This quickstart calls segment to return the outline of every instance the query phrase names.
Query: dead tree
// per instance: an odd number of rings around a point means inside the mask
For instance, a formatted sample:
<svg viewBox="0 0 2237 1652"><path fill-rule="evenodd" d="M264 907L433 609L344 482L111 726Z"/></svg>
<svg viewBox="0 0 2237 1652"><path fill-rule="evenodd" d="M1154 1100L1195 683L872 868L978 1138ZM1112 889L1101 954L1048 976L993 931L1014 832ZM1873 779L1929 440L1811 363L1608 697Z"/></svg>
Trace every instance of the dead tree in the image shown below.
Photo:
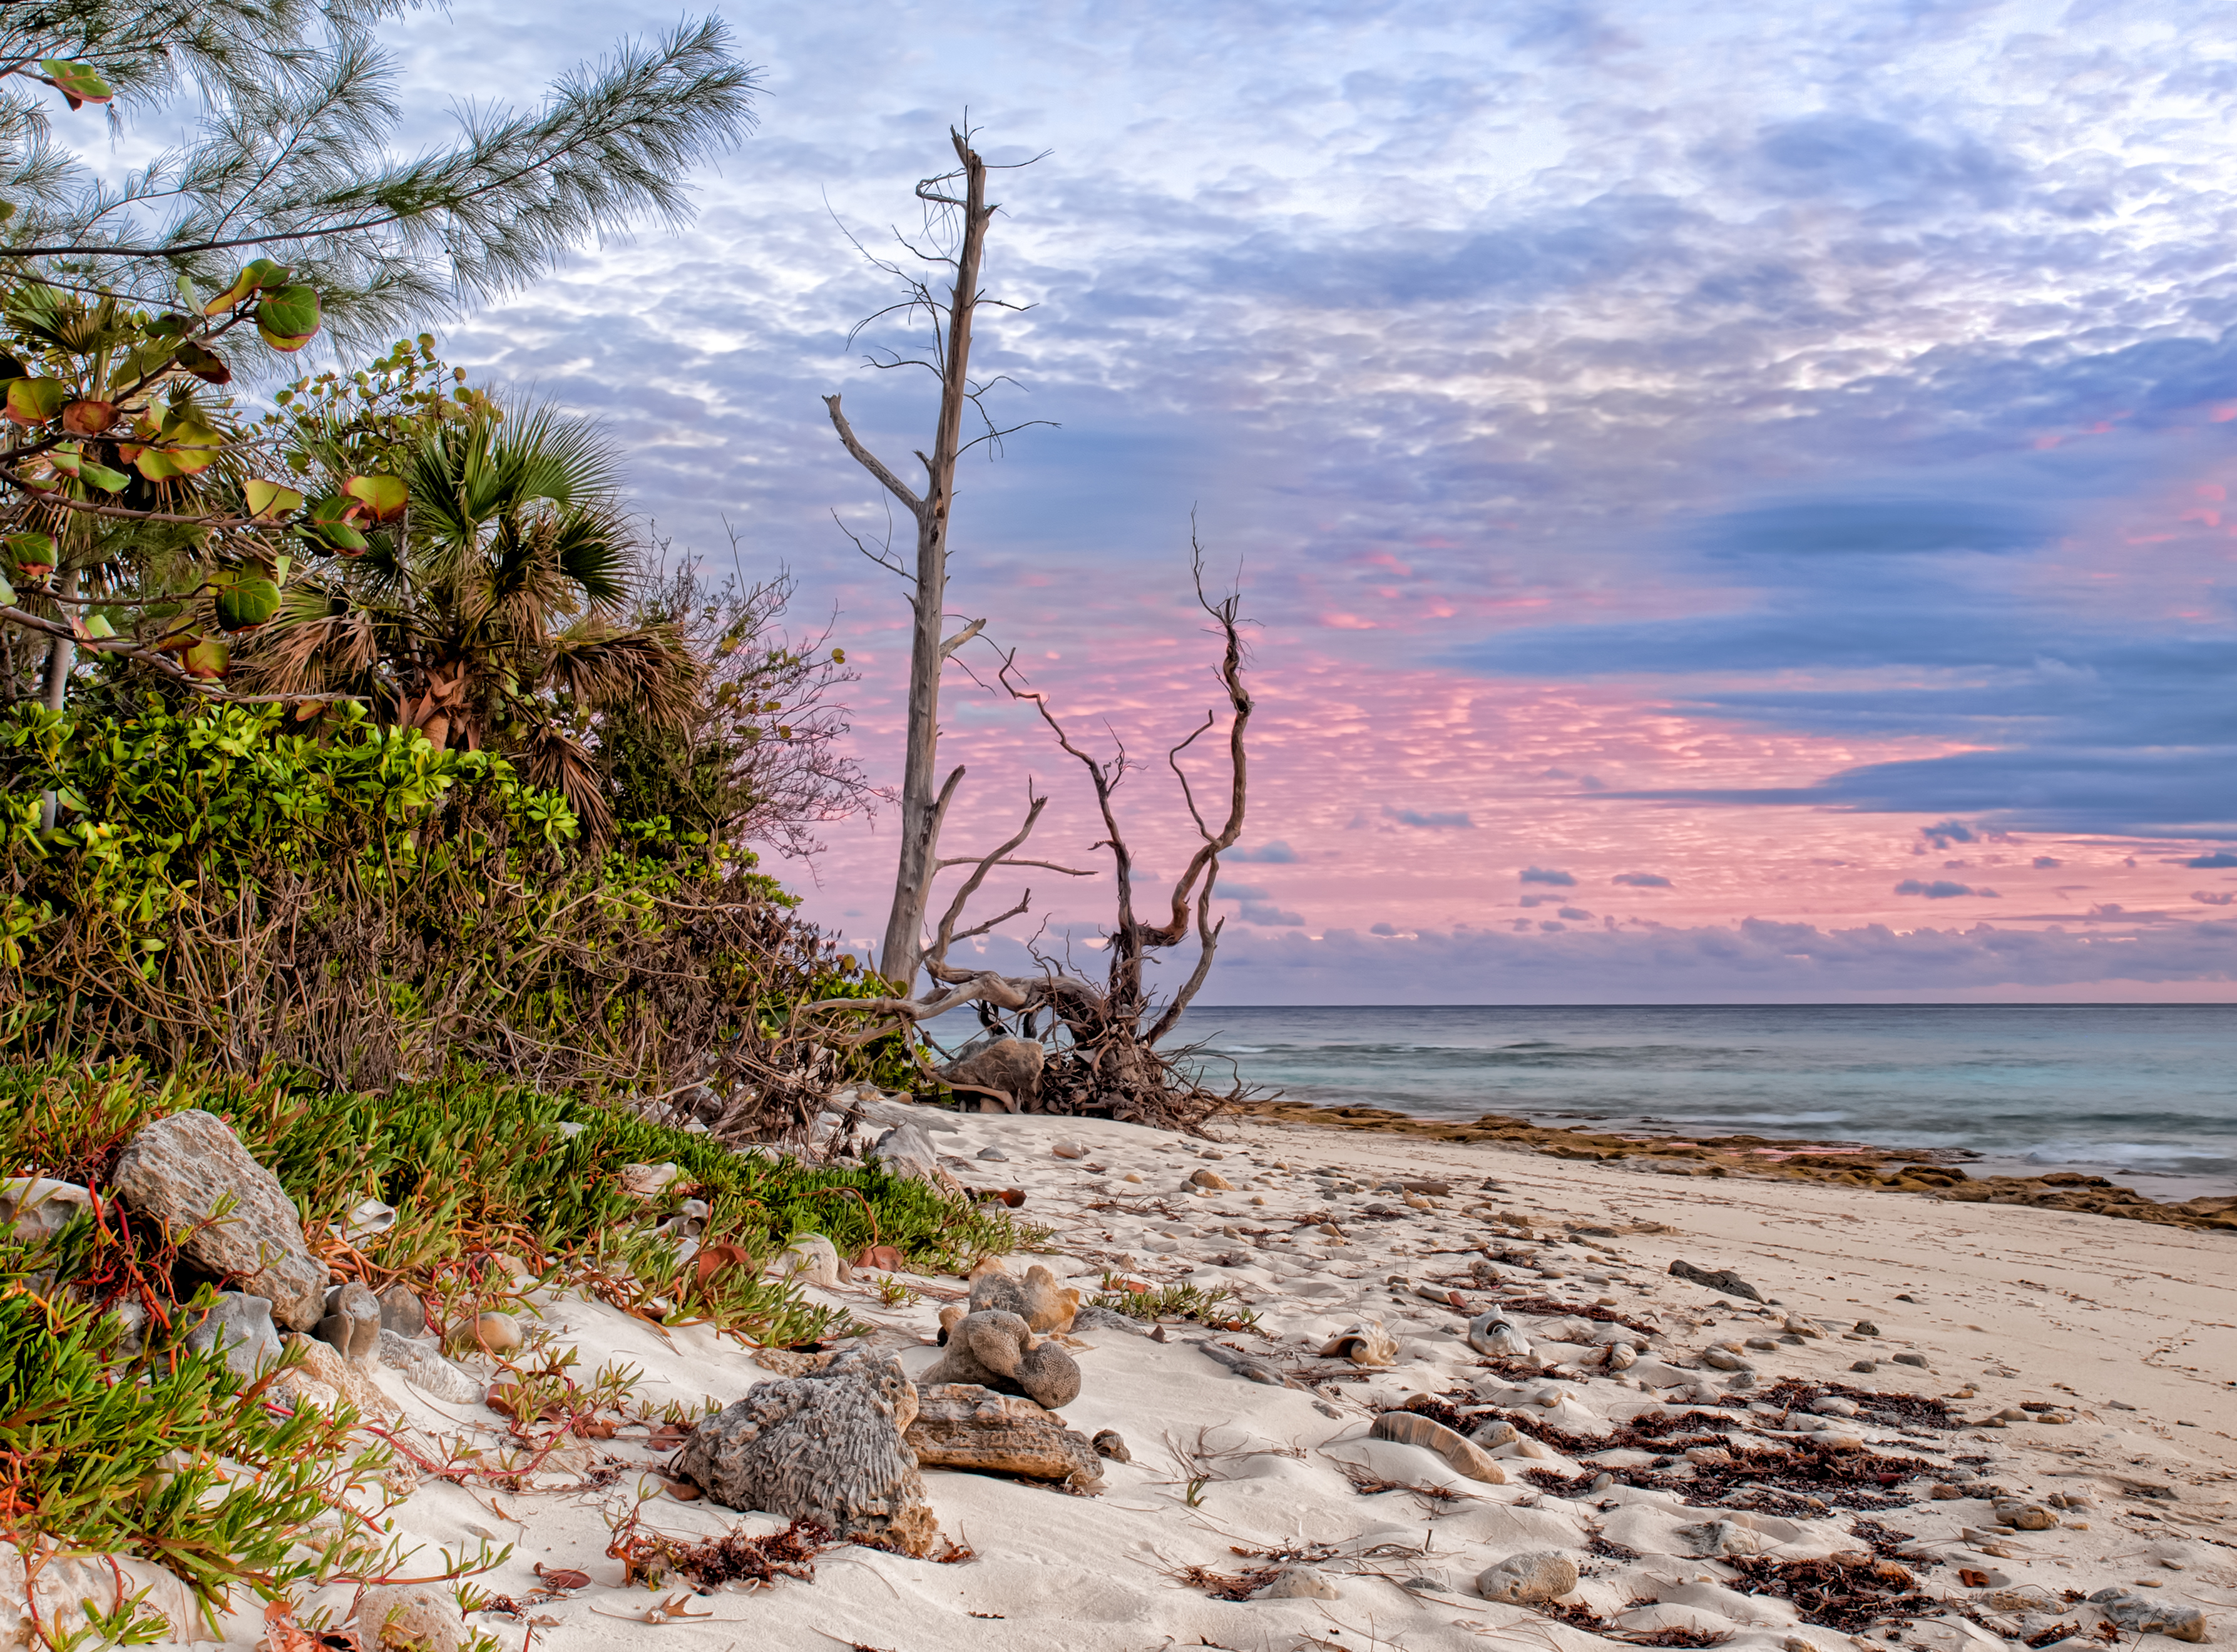
<svg viewBox="0 0 2237 1652"><path fill-rule="evenodd" d="M844 448L907 510L916 528L914 568L902 564L888 543L874 548L849 533L866 555L909 582L914 618L899 852L894 893L878 959L881 972L908 991L917 974L932 883L936 873L939 826L960 771L935 790L940 690L946 661L985 624L974 620L943 638L949 522L957 462L968 449L1026 426L999 430L986 418L982 398L990 386L970 377L973 317L980 307L1022 308L988 298L979 290L986 232L998 207L986 200L987 165L970 144L968 133L950 128L959 168L916 185L917 198L957 220L953 251L901 240L915 260L954 271L945 296L919 275L883 259L870 261L904 283L907 296L861 325L896 313L927 318L932 323L931 358L873 355L870 364L880 368L922 366L938 378L940 393L932 451L915 451L927 475L921 494L912 489L860 441L842 411L840 395L823 398ZM987 428L967 443L962 438L967 405L979 412Z"/></svg>
<svg viewBox="0 0 2237 1652"><path fill-rule="evenodd" d="M1079 764L1094 792L1105 834L1094 847L1112 852L1116 912L1106 939L1108 970L1099 985L1035 950L1039 973L1023 976L966 970L948 961L952 946L1029 911L1032 893L991 918L959 930L970 902L995 867L1029 865L1082 876L1076 869L1018 858L1046 806L1046 796L1030 796L1025 819L1011 838L980 857L942 862L973 867L943 913L922 963L932 984L918 997L829 1001L801 1006L795 1023L833 1043L860 1043L902 1024L920 1023L967 1005L976 1005L991 1030L1037 1039L1046 1015L1049 1049L1037 1081L1025 1095L983 1084L968 1086L1005 1109L1095 1116L1193 1129L1231 1096L1204 1088L1190 1050L1159 1050L1208 977L1224 925L1210 914L1221 855L1239 839L1247 806L1246 734L1254 703L1246 688L1237 593L1215 601L1204 592L1202 550L1191 537L1197 596L1224 645L1217 675L1228 701L1230 774L1225 816L1216 828L1206 820L1181 759L1219 720L1214 711L1166 754L1200 840L1157 922L1136 912L1133 855L1118 816L1115 796L1127 773L1139 766L1120 747L1110 760L1099 759L1075 743L1043 694L1023 684L1012 655L1005 659L999 679L1014 700L1032 703L1063 752ZM1191 973L1171 997L1159 1003L1145 982L1145 968L1155 954L1185 944L1193 934L1198 951ZM960 768L942 789L943 804L961 776Z"/></svg>

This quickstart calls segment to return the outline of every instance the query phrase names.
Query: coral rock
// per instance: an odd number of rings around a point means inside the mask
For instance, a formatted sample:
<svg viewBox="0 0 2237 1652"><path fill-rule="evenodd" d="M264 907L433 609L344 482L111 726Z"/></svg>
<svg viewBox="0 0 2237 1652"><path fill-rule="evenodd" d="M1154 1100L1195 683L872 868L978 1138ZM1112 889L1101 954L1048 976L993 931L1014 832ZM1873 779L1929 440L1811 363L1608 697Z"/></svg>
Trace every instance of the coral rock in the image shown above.
<svg viewBox="0 0 2237 1652"><path fill-rule="evenodd" d="M998 1039L934 1071L934 1076L952 1089L987 1098L1009 1113L1032 1110L1046 1058L1046 1048L1037 1041L1013 1037Z"/></svg>
<svg viewBox="0 0 2237 1652"><path fill-rule="evenodd" d="M1499 1484L1508 1481L1504 1471L1481 1447L1431 1418L1411 1412L1396 1411L1380 1413L1369 1431L1372 1438L1417 1446L1434 1452L1461 1475L1483 1483Z"/></svg>
<svg viewBox="0 0 2237 1652"><path fill-rule="evenodd" d="M445 1591L428 1585L383 1585L366 1589L358 1601L355 1617L360 1645L370 1649L411 1649L414 1652L458 1652L464 1640L464 1626L455 1603Z"/></svg>
<svg viewBox="0 0 2237 1652"><path fill-rule="evenodd" d="M983 1264L973 1273L968 1312L998 1311L1018 1314L1036 1333L1065 1333L1071 1329L1080 1306L1079 1291L1060 1287L1053 1273L1044 1265L1035 1264L1020 1281L997 1261L991 1266Z"/></svg>
<svg viewBox="0 0 2237 1652"><path fill-rule="evenodd" d="M237 1280L241 1290L270 1302L274 1320L295 1330L310 1330L323 1316L328 1271L308 1250L294 1205L273 1174L249 1155L228 1126L210 1113L189 1109L148 1123L127 1142L109 1180L113 1188L136 1214L160 1220L180 1241L181 1254L208 1272ZM230 1195L234 1207L223 1221L213 1221L219 1201Z"/></svg>
<svg viewBox="0 0 2237 1652"><path fill-rule="evenodd" d="M799 1280L827 1289L835 1288L840 1281L840 1258L831 1241L820 1234L806 1234L795 1236L772 1264L773 1269L782 1278Z"/></svg>
<svg viewBox="0 0 2237 1652"><path fill-rule="evenodd" d="M1102 1471L1097 1451L1089 1441L1033 1401L966 1384L927 1384L918 1386L918 1416L903 1436L921 1465L1065 1482L1076 1491L1099 1487Z"/></svg>
<svg viewBox="0 0 2237 1652"><path fill-rule="evenodd" d="M998 1309L969 1313L950 1329L945 1355L921 1376L922 1384L970 1384L1027 1398L1053 1411L1077 1399L1082 1381L1079 1367L1067 1352L1053 1343L1036 1339L1023 1316Z"/></svg>
<svg viewBox="0 0 2237 1652"><path fill-rule="evenodd" d="M894 1356L858 1349L841 1353L822 1371L757 1384L742 1399L697 1427L677 1459L677 1471L726 1507L815 1521L840 1538L869 1538L916 1557L927 1553L938 1531L914 1456L902 1438L917 1416L917 1395Z"/></svg>
<svg viewBox="0 0 2237 1652"><path fill-rule="evenodd" d="M281 1339L284 1348L300 1351L300 1365L287 1385L300 1393L303 1379L328 1387L365 1418L379 1420L397 1417L400 1408L369 1378L363 1365L344 1357L330 1342L313 1337L292 1333Z"/></svg>
<svg viewBox="0 0 2237 1652"><path fill-rule="evenodd" d="M23 1177L0 1181L0 1224L10 1225L18 1239L36 1240L58 1234L74 1216L90 1207L91 1196L87 1188L56 1179Z"/></svg>

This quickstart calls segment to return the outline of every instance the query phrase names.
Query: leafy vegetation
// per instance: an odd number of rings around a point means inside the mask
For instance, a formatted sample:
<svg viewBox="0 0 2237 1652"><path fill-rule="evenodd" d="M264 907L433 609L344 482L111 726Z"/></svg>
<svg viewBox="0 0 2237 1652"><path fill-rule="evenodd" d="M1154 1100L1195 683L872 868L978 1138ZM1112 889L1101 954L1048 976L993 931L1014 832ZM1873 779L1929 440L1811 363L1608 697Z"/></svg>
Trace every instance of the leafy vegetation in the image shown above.
<svg viewBox="0 0 2237 1652"><path fill-rule="evenodd" d="M1244 1330L1257 1324L1256 1310L1231 1306L1235 1294L1225 1287L1203 1287L1183 1282L1147 1289L1106 1271L1101 1280L1101 1290L1089 1300L1093 1305L1137 1319L1151 1321L1166 1319L1191 1320L1218 1329Z"/></svg>
<svg viewBox="0 0 2237 1652"><path fill-rule="evenodd" d="M788 1127L835 1080L906 1081L910 1057L897 1037L852 1053L823 1054L789 1025L789 1006L803 996L874 992L875 982L790 913L791 900L743 854L679 839L662 820L630 828L604 846L583 846L569 806L487 754L437 750L419 733L385 728L345 708L321 740L300 734L280 707L168 708L155 701L113 714L70 716L20 706L0 724L0 1037L18 1056L142 1057L163 1069L208 1060L244 1072L271 1058L307 1068L340 1088L374 1089L465 1059L546 1088L663 1094L703 1081L744 1086L747 1114ZM61 800L63 823L42 832L43 796Z"/></svg>

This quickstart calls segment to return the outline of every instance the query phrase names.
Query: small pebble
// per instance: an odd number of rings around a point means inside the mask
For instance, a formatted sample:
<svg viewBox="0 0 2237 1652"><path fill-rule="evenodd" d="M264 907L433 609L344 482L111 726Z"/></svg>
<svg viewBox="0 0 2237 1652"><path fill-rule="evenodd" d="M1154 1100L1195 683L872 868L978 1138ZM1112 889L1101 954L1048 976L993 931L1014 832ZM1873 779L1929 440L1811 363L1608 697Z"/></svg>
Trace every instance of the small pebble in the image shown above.
<svg viewBox="0 0 2237 1652"><path fill-rule="evenodd" d="M998 1162L1007 1162L1008 1155L998 1148L990 1146L979 1150L975 1156L981 1161Z"/></svg>
<svg viewBox="0 0 2237 1652"><path fill-rule="evenodd" d="M1876 1361L1869 1359L1859 1359L1852 1363L1850 1368L1852 1372L1868 1373L1876 1372L1877 1366Z"/></svg>
<svg viewBox="0 0 2237 1652"><path fill-rule="evenodd" d="M1086 1157L1086 1149L1076 1141L1066 1140L1059 1142L1052 1147L1053 1155L1064 1159L1077 1159Z"/></svg>
<svg viewBox="0 0 2237 1652"><path fill-rule="evenodd" d="M476 1338L480 1346L492 1353L504 1353L517 1350L522 1346L523 1339L518 1322L511 1315L491 1311L479 1315L476 1326Z"/></svg>
<svg viewBox="0 0 2237 1652"><path fill-rule="evenodd" d="M1860 1320L1853 1327L1855 1333L1869 1337L1878 1337L1881 1333L1879 1327L1871 1321Z"/></svg>

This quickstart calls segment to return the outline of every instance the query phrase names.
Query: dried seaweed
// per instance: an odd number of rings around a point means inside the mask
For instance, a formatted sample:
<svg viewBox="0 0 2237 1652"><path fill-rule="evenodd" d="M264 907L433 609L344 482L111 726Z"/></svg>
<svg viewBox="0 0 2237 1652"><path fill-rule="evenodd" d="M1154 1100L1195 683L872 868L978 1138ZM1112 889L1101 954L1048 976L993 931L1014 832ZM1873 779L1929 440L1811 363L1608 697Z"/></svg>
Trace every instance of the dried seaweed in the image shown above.
<svg viewBox="0 0 2237 1652"><path fill-rule="evenodd" d="M1917 1578L1904 1566L1877 1556L1854 1552L1818 1559L1785 1559L1739 1556L1726 1557L1724 1563L1739 1575L1731 1586L1744 1594L1784 1597L1795 1605L1807 1622L1856 1634L1888 1617L1913 1617L1936 1610L1937 1603L1918 1589Z"/></svg>
<svg viewBox="0 0 2237 1652"><path fill-rule="evenodd" d="M643 1529L637 1510L633 1508L615 1528L607 1555L624 1563L625 1585L657 1584L670 1574L681 1576L704 1590L726 1583L743 1583L752 1587L771 1587L779 1576L812 1582L815 1558L835 1545L830 1534L814 1522L795 1519L782 1531L756 1538L737 1529L709 1539L676 1539Z"/></svg>

